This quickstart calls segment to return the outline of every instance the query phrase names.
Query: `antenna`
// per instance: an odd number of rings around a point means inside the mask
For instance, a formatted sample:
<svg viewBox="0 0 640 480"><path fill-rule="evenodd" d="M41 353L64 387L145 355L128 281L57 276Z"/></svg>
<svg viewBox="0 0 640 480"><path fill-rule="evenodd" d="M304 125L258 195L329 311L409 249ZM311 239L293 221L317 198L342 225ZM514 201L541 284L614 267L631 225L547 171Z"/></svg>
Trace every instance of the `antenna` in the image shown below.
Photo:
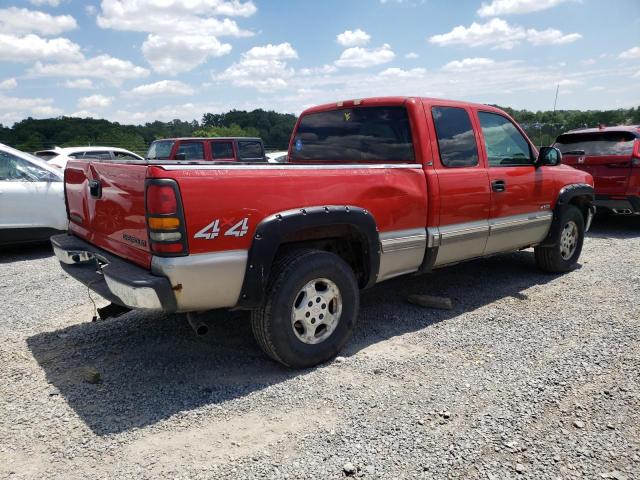
<svg viewBox="0 0 640 480"><path fill-rule="evenodd" d="M553 110L553 118L555 118L555 114L557 103L558 96L559 92L559 84L558 82L557 86L554 103Z"/></svg>

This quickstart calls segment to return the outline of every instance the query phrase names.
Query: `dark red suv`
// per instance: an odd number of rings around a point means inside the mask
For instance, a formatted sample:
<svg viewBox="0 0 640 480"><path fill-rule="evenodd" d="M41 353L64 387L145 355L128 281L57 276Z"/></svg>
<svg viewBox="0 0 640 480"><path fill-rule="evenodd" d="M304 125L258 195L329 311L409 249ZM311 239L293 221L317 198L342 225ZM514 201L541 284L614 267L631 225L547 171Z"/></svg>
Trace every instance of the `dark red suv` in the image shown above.
<svg viewBox="0 0 640 480"><path fill-rule="evenodd" d="M559 136L554 145L563 153L563 163L587 172L593 176L595 184L595 203L599 210L603 210L618 214L633 214L640 215L640 126L616 126L585 129L570 131Z"/></svg>

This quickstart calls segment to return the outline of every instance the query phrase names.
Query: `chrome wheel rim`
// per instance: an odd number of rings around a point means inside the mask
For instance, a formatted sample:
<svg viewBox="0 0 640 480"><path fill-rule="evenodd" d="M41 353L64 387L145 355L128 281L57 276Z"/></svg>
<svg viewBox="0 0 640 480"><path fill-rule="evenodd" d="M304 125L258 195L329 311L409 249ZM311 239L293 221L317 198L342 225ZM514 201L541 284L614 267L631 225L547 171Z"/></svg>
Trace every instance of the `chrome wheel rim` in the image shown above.
<svg viewBox="0 0 640 480"><path fill-rule="evenodd" d="M333 281L325 278L318 278L307 283L297 294L294 301L291 314L291 324L294 333L299 340L307 344L318 344L327 339L334 331L339 323L342 311L342 300L339 288Z"/></svg>
<svg viewBox="0 0 640 480"><path fill-rule="evenodd" d="M578 229L577 224L573 221L569 221L564 227L561 233L560 242L560 253L563 259L566 260L570 259L576 251L578 240Z"/></svg>

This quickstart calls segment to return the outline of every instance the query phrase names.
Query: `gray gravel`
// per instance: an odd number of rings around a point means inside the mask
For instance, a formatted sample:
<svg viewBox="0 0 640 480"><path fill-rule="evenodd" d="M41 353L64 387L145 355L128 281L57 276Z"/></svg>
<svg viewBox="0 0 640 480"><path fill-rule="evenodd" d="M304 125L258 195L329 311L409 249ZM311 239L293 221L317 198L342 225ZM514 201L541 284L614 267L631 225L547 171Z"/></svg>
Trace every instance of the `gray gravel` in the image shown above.
<svg viewBox="0 0 640 480"><path fill-rule="evenodd" d="M46 248L0 252L0 289L3 307L0 328L0 478L339 478L347 476L370 478L550 478L640 478L640 218L605 218L596 223L585 244L581 268L561 277L538 274L530 251L484 259L445 269L430 276L401 278L382 284L364 294L358 330L342 357L329 364L307 371L288 371L264 358L251 337L246 313L208 313L211 331L207 339L196 338L182 317L132 313L111 321L91 323L92 307L85 289L64 275ZM455 307L450 311L424 309L406 302L409 293L449 296Z"/></svg>

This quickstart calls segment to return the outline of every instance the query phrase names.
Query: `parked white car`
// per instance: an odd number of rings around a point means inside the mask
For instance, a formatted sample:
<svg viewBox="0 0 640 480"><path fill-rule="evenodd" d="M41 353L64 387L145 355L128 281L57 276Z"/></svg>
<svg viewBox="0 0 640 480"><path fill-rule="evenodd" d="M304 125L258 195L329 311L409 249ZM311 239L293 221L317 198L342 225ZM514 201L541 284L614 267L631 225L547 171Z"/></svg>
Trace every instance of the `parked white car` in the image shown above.
<svg viewBox="0 0 640 480"><path fill-rule="evenodd" d="M288 151L276 151L274 152L270 152L266 153L268 163L286 163L287 159Z"/></svg>
<svg viewBox="0 0 640 480"><path fill-rule="evenodd" d="M0 245L26 243L47 240L51 235L67 230L67 218L64 197L64 186L62 172L36 157L0 143Z"/></svg>
<svg viewBox="0 0 640 480"><path fill-rule="evenodd" d="M45 160L51 165L64 170L65 166L70 158L81 159L85 158L89 159L112 160L144 160L142 157L125 149L114 147L86 146L82 147L56 147L52 149L34 152L36 156Z"/></svg>

